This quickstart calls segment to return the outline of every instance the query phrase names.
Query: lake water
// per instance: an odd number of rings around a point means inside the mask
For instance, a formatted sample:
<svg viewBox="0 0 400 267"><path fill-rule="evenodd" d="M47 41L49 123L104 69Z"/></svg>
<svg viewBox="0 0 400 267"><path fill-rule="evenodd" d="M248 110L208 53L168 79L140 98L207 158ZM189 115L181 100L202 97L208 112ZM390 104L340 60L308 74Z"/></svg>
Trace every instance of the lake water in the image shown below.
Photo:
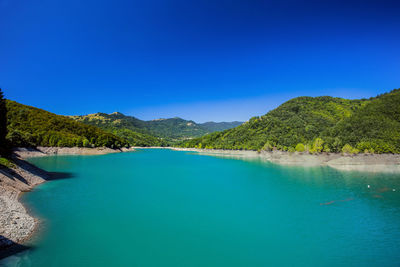
<svg viewBox="0 0 400 267"><path fill-rule="evenodd" d="M98 156L57 156L29 159L32 163L49 171L64 173L58 176L65 178L41 184L33 192L23 195L23 201L42 222L38 235L29 243L33 248L3 260L2 265L11 266L249 266L400 266L400 176L392 174L376 174L357 172L342 172L326 167L286 167L262 162L220 158L192 153L157 149L151 149L128 153L123 153Z"/></svg>

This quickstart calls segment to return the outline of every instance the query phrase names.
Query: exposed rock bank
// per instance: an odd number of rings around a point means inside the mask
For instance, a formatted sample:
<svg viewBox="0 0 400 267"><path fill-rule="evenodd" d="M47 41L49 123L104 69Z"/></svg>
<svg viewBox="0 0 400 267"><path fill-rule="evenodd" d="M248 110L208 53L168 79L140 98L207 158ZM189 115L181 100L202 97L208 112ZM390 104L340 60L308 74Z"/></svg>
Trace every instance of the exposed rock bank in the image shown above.
<svg viewBox="0 0 400 267"><path fill-rule="evenodd" d="M329 166L336 169L343 170L350 170L374 172L400 173L400 154L369 154L343 155L339 153L326 153L316 154L300 153L296 152L292 153L281 151L265 151L259 152L255 151L237 150L200 149L186 148L173 148L171 149L182 151L189 151L198 152L203 154L224 157L246 159L256 159L268 161L274 163L285 165L310 166L318 166L322 165Z"/></svg>
<svg viewBox="0 0 400 267"><path fill-rule="evenodd" d="M113 149L105 147L94 148L76 147L39 147L35 148L14 148L14 154L22 158L37 157L49 155L98 155L123 152L134 151L134 148L129 148Z"/></svg>

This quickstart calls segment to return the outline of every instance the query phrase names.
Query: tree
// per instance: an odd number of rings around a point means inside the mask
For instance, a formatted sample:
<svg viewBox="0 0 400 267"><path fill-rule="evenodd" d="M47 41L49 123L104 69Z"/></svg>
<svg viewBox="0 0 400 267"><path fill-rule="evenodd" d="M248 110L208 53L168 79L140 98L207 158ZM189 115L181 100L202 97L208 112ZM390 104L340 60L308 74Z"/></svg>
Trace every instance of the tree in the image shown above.
<svg viewBox="0 0 400 267"><path fill-rule="evenodd" d="M342 152L346 154L358 154L359 152L359 150L352 147L351 145L347 144L342 148Z"/></svg>
<svg viewBox="0 0 400 267"><path fill-rule="evenodd" d="M9 152L8 145L6 141L7 129L7 117L6 100L4 99L4 95L0 87L0 155L3 156L7 156Z"/></svg>
<svg viewBox="0 0 400 267"><path fill-rule="evenodd" d="M262 148L263 151L272 151L273 149L273 145L268 141L267 141Z"/></svg>
<svg viewBox="0 0 400 267"><path fill-rule="evenodd" d="M314 148L312 148L315 154L316 153L322 152L323 148L323 144L324 142L321 138L317 138L314 140L313 147Z"/></svg>
<svg viewBox="0 0 400 267"><path fill-rule="evenodd" d="M298 143L300 144L297 144L295 150L298 152L304 152L305 151L305 147L302 143Z"/></svg>
<svg viewBox="0 0 400 267"><path fill-rule="evenodd" d="M323 151L328 153L332 151L331 150L328 144L325 144L324 147Z"/></svg>
<svg viewBox="0 0 400 267"><path fill-rule="evenodd" d="M90 147L90 143L88 139L84 138L86 139L83 139L83 146L86 147Z"/></svg>

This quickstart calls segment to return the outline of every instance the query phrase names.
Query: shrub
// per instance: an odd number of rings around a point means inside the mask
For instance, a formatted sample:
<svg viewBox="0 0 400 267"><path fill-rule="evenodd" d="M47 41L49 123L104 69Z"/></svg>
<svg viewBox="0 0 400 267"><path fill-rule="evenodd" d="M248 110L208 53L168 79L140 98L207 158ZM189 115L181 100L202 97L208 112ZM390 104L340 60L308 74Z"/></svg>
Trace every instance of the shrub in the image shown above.
<svg viewBox="0 0 400 267"><path fill-rule="evenodd" d="M90 144L89 140L85 138L82 143L84 147L89 147L90 145Z"/></svg>
<svg viewBox="0 0 400 267"><path fill-rule="evenodd" d="M323 151L328 153L332 151L331 150L329 146L330 145L325 144L324 147Z"/></svg>
<svg viewBox="0 0 400 267"><path fill-rule="evenodd" d="M262 150L267 151L272 151L273 149L273 145L268 141L267 141L262 148Z"/></svg>
<svg viewBox="0 0 400 267"><path fill-rule="evenodd" d="M351 145L347 144L343 146L342 151L344 153L350 154L351 153L353 149Z"/></svg>
<svg viewBox="0 0 400 267"><path fill-rule="evenodd" d="M323 145L324 141L320 138L316 138L314 141L310 150L310 153L317 153L322 152L323 148Z"/></svg>
<svg viewBox="0 0 400 267"><path fill-rule="evenodd" d="M359 152L359 150L355 148L354 149L351 145L347 144L342 148L342 152L348 154L358 154Z"/></svg>
<svg viewBox="0 0 400 267"><path fill-rule="evenodd" d="M301 143L300 143L296 145L295 150L298 152L304 152L305 150L305 146Z"/></svg>
<svg viewBox="0 0 400 267"><path fill-rule="evenodd" d="M310 145L308 144L307 143L304 147L304 151L310 153Z"/></svg>

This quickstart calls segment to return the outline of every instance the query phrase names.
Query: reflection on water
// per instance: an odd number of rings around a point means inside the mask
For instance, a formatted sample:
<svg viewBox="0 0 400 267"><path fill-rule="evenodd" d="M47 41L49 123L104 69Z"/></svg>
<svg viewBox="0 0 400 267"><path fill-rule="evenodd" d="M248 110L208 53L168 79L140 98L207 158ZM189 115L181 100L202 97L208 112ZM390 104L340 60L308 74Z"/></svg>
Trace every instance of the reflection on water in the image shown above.
<svg viewBox="0 0 400 267"><path fill-rule="evenodd" d="M253 153L246 154L214 153L201 153L191 152L197 155L212 156L221 158L241 160L253 163L270 170L272 168L277 170L281 170L281 174L286 174L287 178L294 177L301 178L302 181L308 181L313 180L314 183L323 183L327 180L322 178L334 175L335 177L335 183L338 183L337 179L341 179L343 183L346 187L361 181L367 184L367 188L371 188L371 192L374 190L377 192L396 191L396 188L400 183L397 179L400 178L400 173L380 172L366 171L362 169L360 170L348 170L344 171L328 166L309 166L287 165L272 163L268 160L266 158L260 157ZM391 185L391 187L384 186L379 188L375 187L384 184ZM376 184L374 189L370 186ZM353 179L357 179L359 181L354 181ZM296 176L292 174L296 172Z"/></svg>

